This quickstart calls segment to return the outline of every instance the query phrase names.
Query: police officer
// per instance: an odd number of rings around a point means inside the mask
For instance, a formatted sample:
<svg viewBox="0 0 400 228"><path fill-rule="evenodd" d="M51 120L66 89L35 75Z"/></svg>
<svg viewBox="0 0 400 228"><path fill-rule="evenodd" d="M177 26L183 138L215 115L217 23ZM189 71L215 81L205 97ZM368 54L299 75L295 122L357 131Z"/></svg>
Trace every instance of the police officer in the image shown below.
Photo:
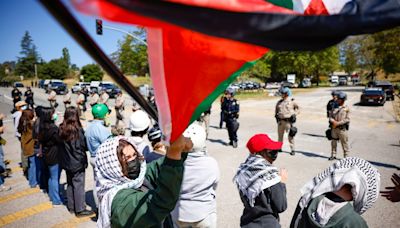
<svg viewBox="0 0 400 228"><path fill-rule="evenodd" d="M11 96L13 99L14 107L15 109L15 104L20 101L21 101L21 98L22 94L19 89L15 86L14 85L14 89L11 92Z"/></svg>
<svg viewBox="0 0 400 228"><path fill-rule="evenodd" d="M294 99L290 99L289 96L291 93L290 89L286 87L282 87L279 91L281 94L282 99L277 102L275 112L275 117L277 121L278 127L278 141L283 142L284 131L289 132L288 138L290 145L291 151L290 155L295 155L295 144L294 137L297 132L297 128L293 125L296 121L296 117L299 113L299 107L295 101L294 103Z"/></svg>
<svg viewBox="0 0 400 228"><path fill-rule="evenodd" d="M91 89L90 95L91 93L89 103L92 107L97 104L99 103L99 98L100 98L95 89L93 89L92 91Z"/></svg>
<svg viewBox="0 0 400 228"><path fill-rule="evenodd" d="M347 95L343 92L339 92L337 95L337 102L339 107L333 110L332 114L329 120L331 124L332 128L332 138L331 145L332 147L330 160L336 159L337 149L337 141L340 140L344 153L344 157L347 157L349 153L348 138L348 132L350 120L349 115L349 111L350 113L349 107L345 103L346 98L347 100Z"/></svg>
<svg viewBox="0 0 400 228"><path fill-rule="evenodd" d="M118 128L119 121L123 120L123 116L121 112L124 110L124 106L125 100L123 96L122 91L119 91L117 94L116 100L115 103L116 119L116 123L115 124Z"/></svg>
<svg viewBox="0 0 400 228"><path fill-rule="evenodd" d="M334 109L338 108L339 106L337 102L337 97L338 91L333 91L331 92L332 98L328 103L327 106L327 118L330 118L332 113Z"/></svg>
<svg viewBox="0 0 400 228"><path fill-rule="evenodd" d="M52 88L52 91L51 89L48 97L48 100L50 104L50 107L53 108L57 108L58 104L56 101L56 95L57 95L55 91Z"/></svg>
<svg viewBox="0 0 400 228"><path fill-rule="evenodd" d="M34 99L33 97L34 93L32 92L31 87L27 87L27 90L24 95L25 96L25 100L28 106L28 109L30 106L33 110L34 106L33 108L34 103Z"/></svg>
<svg viewBox="0 0 400 228"><path fill-rule="evenodd" d="M239 105L238 101L234 98L234 93L233 89L229 88L226 91L226 98L223 102L222 105L222 109L224 113L224 121L225 121L229 136L229 141L230 139L229 145L232 145L235 149L237 146L237 131L239 127L239 123L238 123L237 119L239 116Z"/></svg>

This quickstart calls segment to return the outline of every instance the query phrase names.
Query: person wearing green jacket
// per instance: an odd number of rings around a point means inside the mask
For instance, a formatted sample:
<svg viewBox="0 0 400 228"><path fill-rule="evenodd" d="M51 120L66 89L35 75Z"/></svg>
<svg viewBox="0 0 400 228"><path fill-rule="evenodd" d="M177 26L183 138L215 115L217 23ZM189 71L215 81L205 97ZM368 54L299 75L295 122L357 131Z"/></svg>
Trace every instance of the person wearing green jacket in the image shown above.
<svg viewBox="0 0 400 228"><path fill-rule="evenodd" d="M370 164L369 162L357 157L347 157L333 164L327 169L315 177L300 190L302 194L291 222L290 228L317 228L321 227L348 228L364 228L369 226L360 215L373 206L379 196L380 182L380 175L377 169Z"/></svg>
<svg viewBox="0 0 400 228"><path fill-rule="evenodd" d="M119 136L108 139L97 149L95 174L99 205L99 211L97 223L97 227L173 227L170 218L170 213L174 208L178 199L182 181L184 168L183 163L187 155L186 151L190 151L193 145L190 139L181 136L169 147L165 158L162 158L148 164L145 161L143 156L136 148L135 143L128 137Z"/></svg>

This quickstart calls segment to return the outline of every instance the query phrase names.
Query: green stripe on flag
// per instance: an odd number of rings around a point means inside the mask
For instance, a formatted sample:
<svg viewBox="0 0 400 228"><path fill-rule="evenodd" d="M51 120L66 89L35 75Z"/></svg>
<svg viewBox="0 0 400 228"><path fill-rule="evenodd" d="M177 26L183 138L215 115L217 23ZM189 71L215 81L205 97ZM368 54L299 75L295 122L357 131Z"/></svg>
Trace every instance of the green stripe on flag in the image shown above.
<svg viewBox="0 0 400 228"><path fill-rule="evenodd" d="M227 79L219 84L217 88L201 103L199 105L195 110L194 114L193 114L191 119L189 125L199 118L203 112L207 110L211 105L216 98L221 95L230 84L244 71L251 67L256 63L258 59L253 61L245 63L239 70L235 72Z"/></svg>
<svg viewBox="0 0 400 228"><path fill-rule="evenodd" d="M289 9L293 9L293 1L291 0L264 0L277 6L278 6Z"/></svg>

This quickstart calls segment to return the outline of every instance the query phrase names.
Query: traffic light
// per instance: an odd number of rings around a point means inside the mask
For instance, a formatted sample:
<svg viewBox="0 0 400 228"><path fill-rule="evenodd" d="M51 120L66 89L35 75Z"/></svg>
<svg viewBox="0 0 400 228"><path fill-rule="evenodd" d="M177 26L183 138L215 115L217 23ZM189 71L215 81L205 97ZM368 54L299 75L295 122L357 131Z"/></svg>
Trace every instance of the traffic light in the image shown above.
<svg viewBox="0 0 400 228"><path fill-rule="evenodd" d="M103 33L103 31L102 20L98 19L96 19L96 32L98 35L102 35Z"/></svg>

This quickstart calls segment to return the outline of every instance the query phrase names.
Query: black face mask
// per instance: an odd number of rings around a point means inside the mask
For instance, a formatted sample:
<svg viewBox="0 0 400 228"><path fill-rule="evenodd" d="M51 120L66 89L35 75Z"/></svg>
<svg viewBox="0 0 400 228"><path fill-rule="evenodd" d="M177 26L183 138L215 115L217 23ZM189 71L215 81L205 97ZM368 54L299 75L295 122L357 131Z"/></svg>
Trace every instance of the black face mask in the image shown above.
<svg viewBox="0 0 400 228"><path fill-rule="evenodd" d="M133 160L128 162L127 163L128 178L133 180L137 178L139 176L140 172L141 163L139 158L137 158Z"/></svg>
<svg viewBox="0 0 400 228"><path fill-rule="evenodd" d="M269 152L268 151L267 156L273 160L274 161L277 159L278 153L280 150L274 150Z"/></svg>

